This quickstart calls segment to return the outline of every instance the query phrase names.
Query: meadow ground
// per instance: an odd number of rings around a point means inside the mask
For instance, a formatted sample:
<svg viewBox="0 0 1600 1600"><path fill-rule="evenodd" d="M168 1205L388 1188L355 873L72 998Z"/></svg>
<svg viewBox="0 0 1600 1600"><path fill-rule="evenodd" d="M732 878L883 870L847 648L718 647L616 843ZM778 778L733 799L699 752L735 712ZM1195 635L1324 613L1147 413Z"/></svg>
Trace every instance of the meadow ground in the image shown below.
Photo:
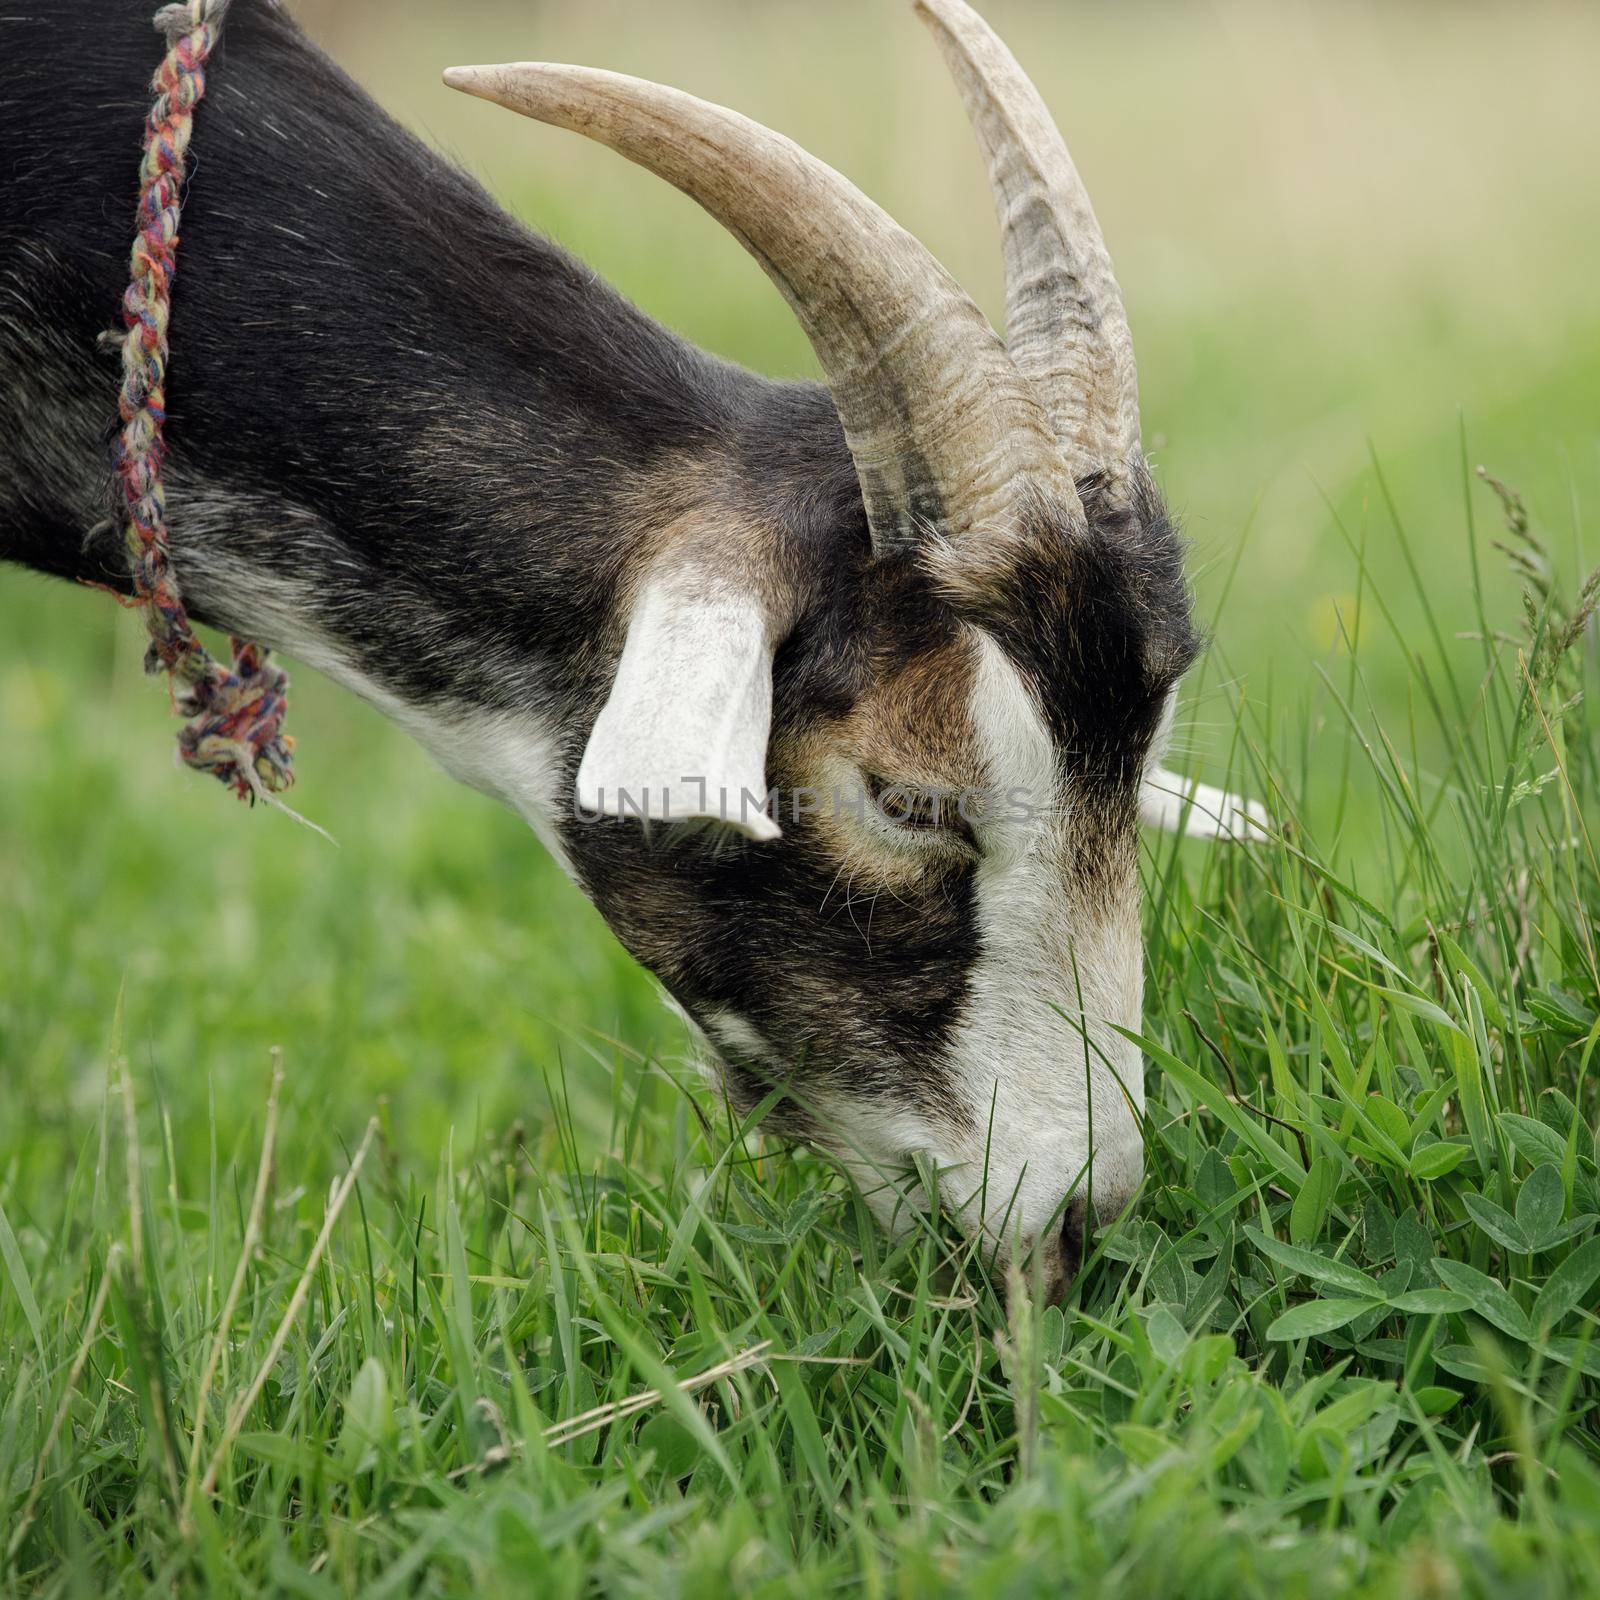
<svg viewBox="0 0 1600 1600"><path fill-rule="evenodd" d="M0 1587L14 1593L729 1594L1548 1595L1593 1593L1600 1570L1600 1206L1593 1054L1600 1032L1600 796L1583 526L1600 490L1600 200L1589 171L1600 119L1587 83L1600 17L1578 6L1261 8L1231 1L1202 8L994 6L1060 114L1094 189L1135 319L1151 453L1195 540L1198 592L1216 641L1187 692L1181 746L1192 769L1266 797L1277 824L1270 842L1229 852L1149 840L1148 1183L1058 1310L1000 1296L933 1227L891 1247L829 1166L730 1126L653 989L515 820L447 782L376 717L303 671L295 681L301 805L340 839L339 849L172 771L160 689L140 678L138 634L103 598L0 572ZM301 9L339 58L647 307L716 349L777 372L809 369L802 341L761 276L682 199L605 155L435 89L447 59L575 58L663 77L766 117L865 182L994 307L997 261L977 162L932 50L898 4L474 7L319 3ZM1472 470L1481 459L1522 493L1527 535Z"/></svg>

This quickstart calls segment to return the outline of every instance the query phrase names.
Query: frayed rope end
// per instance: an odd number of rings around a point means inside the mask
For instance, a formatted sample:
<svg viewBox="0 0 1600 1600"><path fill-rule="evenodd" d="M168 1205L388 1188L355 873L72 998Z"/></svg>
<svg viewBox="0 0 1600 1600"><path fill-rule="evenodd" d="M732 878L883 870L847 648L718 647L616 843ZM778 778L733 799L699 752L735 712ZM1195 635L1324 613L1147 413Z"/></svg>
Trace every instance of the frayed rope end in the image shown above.
<svg viewBox="0 0 1600 1600"><path fill-rule="evenodd" d="M281 731L288 704L289 677L261 647L235 638L233 671L226 671L196 642L182 662L167 662L154 642L146 660L147 671L174 671L188 681L177 697L178 710L189 719L178 737L180 757L189 767L212 774L248 802L293 786L292 739Z"/></svg>

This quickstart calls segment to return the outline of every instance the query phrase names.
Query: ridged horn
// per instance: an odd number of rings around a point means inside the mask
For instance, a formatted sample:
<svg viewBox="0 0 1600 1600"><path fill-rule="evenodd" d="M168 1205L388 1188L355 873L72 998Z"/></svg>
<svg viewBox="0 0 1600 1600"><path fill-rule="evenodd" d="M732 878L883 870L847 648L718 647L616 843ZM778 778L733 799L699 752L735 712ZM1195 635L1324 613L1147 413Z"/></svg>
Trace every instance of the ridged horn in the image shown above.
<svg viewBox="0 0 1600 1600"><path fill-rule="evenodd" d="M754 255L794 309L826 374L861 484L875 549L880 554L910 546L931 533L961 536L978 523L1009 516L1022 484L1041 484L1077 504L1049 418L980 311L924 246L837 172L782 136L732 111L673 89L619 74L569 65L523 63L448 69L445 84L536 119L589 136L674 184L716 217Z"/></svg>
<svg viewBox="0 0 1600 1600"><path fill-rule="evenodd" d="M1137 380L1131 334L1104 240L1084 185L1047 106L1009 49L965 0L914 0L915 9L933 32L956 81L986 161L1002 232L1006 275L1008 350L1048 411L1076 473L1101 470L1116 480L1124 477L1140 446Z"/></svg>

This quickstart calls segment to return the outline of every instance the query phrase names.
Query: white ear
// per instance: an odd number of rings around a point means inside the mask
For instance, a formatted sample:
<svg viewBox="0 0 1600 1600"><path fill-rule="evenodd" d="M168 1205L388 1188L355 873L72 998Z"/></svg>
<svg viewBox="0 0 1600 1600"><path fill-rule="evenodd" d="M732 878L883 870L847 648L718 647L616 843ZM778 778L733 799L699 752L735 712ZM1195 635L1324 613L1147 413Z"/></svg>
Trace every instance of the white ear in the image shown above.
<svg viewBox="0 0 1600 1600"><path fill-rule="evenodd" d="M1270 820L1262 804L1207 785L1197 783L1167 769L1157 768L1147 774L1140 795L1140 816L1145 824L1191 837L1239 841L1263 836Z"/></svg>
<svg viewBox="0 0 1600 1600"><path fill-rule="evenodd" d="M577 777L577 802L588 813L667 821L715 818L756 841L777 838L781 831L765 811L765 763L771 713L771 669L774 645L766 613L752 596L716 586L717 580L702 570L646 579L637 596L612 690L593 728Z"/></svg>

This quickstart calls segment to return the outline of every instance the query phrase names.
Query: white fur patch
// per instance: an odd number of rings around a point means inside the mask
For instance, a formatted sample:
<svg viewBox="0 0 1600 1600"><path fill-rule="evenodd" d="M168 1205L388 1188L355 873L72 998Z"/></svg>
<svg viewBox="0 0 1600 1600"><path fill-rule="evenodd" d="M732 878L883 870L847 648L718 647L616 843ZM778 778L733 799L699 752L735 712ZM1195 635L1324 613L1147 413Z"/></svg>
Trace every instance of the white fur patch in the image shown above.
<svg viewBox="0 0 1600 1600"><path fill-rule="evenodd" d="M728 1010L713 1010L706 1015L703 1030L716 1049L737 1060L752 1061L771 1067L777 1063L777 1055L768 1041L744 1015Z"/></svg>
<svg viewBox="0 0 1600 1600"><path fill-rule="evenodd" d="M416 739L451 777L509 806L527 822L541 843L571 879L576 876L555 828L559 807L559 743L552 730L534 714L486 710L458 702L419 707L390 693L345 663L321 669L369 702Z"/></svg>
<svg viewBox="0 0 1600 1600"><path fill-rule="evenodd" d="M458 701L418 705L399 696L361 670L310 618L314 615L307 587L293 580L270 576L210 553L185 556L184 583L205 607L232 627L311 666L372 705L417 740L450 776L509 806L521 816L569 877L575 876L558 835L560 747L554 728L536 713L489 710Z"/></svg>
<svg viewBox="0 0 1600 1600"><path fill-rule="evenodd" d="M823 1092L808 1105L825 1137L829 1153L853 1178L879 1224L892 1234L904 1234L927 1205L927 1198L910 1179L913 1173L913 1155L921 1152L937 1172L944 1135L929 1120L893 1102ZM965 1195L952 1201L948 1181L940 1183L941 1201L946 1211L966 1222ZM957 1154L958 1173L967 1166L967 1151Z"/></svg>
<svg viewBox="0 0 1600 1600"><path fill-rule="evenodd" d="M969 975L969 997L947 1061L977 1134L959 1135L947 1128L861 1128L861 1133L922 1138L920 1147L940 1170L942 1203L974 1225L981 1192L982 1222L1003 1260L1017 1243L1028 1249L1055 1224L1069 1194L1093 1192L1102 1207L1119 1207L1138 1184L1143 1158L1136 1116L1144 1101L1141 1054L1111 1026L1139 1026L1143 970L1137 889L1130 884L1126 903L1104 906L1087 902L1068 878L1066 798L1052 741L1027 683L992 640L982 635L972 711L994 787L1024 792L1035 814L1027 822L1002 814L985 831L975 884L981 950Z"/></svg>

